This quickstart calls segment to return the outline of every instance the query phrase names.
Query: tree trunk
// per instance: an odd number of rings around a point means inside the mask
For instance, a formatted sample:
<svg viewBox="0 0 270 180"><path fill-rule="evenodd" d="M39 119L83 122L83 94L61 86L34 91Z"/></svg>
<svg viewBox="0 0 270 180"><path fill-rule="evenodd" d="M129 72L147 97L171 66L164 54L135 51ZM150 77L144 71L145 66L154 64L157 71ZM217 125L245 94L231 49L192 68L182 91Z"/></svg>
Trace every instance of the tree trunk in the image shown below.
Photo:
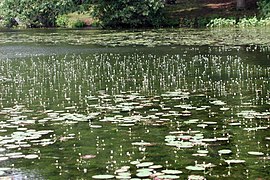
<svg viewBox="0 0 270 180"><path fill-rule="evenodd" d="M238 10L242 10L246 8L246 5L245 0L236 0L236 9Z"/></svg>

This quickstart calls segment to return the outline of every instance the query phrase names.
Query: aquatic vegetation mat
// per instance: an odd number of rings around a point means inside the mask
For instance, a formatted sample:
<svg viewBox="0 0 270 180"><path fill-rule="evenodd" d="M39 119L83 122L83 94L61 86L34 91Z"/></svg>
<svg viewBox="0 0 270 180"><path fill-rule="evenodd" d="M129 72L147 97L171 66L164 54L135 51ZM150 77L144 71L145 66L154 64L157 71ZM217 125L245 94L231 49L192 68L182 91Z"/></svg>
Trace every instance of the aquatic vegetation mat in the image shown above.
<svg viewBox="0 0 270 180"><path fill-rule="evenodd" d="M261 61L251 62L247 57L256 47L241 47L237 48L188 46L175 48L168 47L165 51L139 51L82 53L36 56L20 58L5 58L0 61L0 160L0 178L17 178L24 177L36 179L74 179L78 178L95 179L175 179L242 178L267 178L269 173L270 82L270 65ZM261 47L257 56L269 60L267 47Z"/></svg>
<svg viewBox="0 0 270 180"><path fill-rule="evenodd" d="M0 44L21 43L31 43L51 45L69 44L70 45L93 45L113 47L134 46L147 46L151 47L164 46L193 45L206 45L221 46L225 45L229 46L250 45L269 45L270 43L269 27L262 28L225 28L203 29L165 29L143 30L124 31L108 30L56 30L20 30L9 32L0 32Z"/></svg>

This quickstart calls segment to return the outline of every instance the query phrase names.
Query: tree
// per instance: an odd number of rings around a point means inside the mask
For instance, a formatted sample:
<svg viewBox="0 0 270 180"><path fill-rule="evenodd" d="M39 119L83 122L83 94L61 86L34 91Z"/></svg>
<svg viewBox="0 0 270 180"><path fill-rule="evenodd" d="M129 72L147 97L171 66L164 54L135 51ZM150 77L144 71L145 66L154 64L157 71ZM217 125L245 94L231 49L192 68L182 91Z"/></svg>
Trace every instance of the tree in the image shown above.
<svg viewBox="0 0 270 180"><path fill-rule="evenodd" d="M12 26L16 24L17 23L24 26L29 27L50 27L55 25L55 21L57 16L65 13L69 11L73 8L74 5L72 0L44 0L40 1L36 0L3 0L1 4L0 5L1 12L0 16L2 16L6 26Z"/></svg>
<svg viewBox="0 0 270 180"><path fill-rule="evenodd" d="M96 5L94 8L93 16L100 21L101 26L106 27L110 27L115 28L122 27L126 28L146 26L158 26L162 23L163 17L162 10L164 6L163 2L160 0L145 0L141 1L127 0L97 0Z"/></svg>

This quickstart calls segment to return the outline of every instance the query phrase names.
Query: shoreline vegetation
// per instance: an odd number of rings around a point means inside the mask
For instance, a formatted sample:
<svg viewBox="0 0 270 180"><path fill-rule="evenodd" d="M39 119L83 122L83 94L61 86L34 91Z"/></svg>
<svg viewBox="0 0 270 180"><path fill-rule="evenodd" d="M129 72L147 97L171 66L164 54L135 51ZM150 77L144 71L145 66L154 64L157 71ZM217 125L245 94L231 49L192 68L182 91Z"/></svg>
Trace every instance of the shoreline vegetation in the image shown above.
<svg viewBox="0 0 270 180"><path fill-rule="evenodd" d="M270 18L269 14L270 4L270 0L244 0L244 6L239 8L238 0L200 0L199 2L194 0L148 0L141 2L118 0L111 2L100 0L86 0L82 1L74 0L44 1L43 3L38 3L33 0L28 0L18 3L17 0L5 0L0 3L0 28L15 28L19 29L30 28L84 28L107 29L129 29L152 28L179 28L234 27L261 27L270 25ZM24 7L31 5L29 9Z"/></svg>

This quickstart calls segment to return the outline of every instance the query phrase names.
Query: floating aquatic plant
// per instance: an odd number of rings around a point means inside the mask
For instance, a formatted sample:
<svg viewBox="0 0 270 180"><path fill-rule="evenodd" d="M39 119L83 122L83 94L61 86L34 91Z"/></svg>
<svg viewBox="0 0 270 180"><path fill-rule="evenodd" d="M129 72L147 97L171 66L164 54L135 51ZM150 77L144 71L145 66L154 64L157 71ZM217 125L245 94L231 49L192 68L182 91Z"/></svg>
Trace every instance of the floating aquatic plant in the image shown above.
<svg viewBox="0 0 270 180"><path fill-rule="evenodd" d="M116 176L110 175L95 175L91 177L94 179L112 179Z"/></svg>

